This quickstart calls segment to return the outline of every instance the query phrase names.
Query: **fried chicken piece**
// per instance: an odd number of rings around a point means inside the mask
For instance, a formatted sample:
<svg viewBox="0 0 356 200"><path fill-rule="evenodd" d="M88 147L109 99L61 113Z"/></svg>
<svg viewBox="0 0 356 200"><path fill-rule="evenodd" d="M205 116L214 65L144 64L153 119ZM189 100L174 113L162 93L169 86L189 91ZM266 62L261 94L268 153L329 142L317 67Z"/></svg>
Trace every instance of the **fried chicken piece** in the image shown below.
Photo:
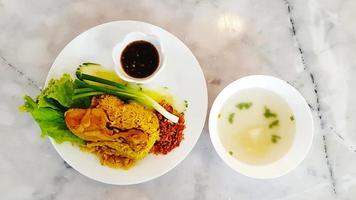
<svg viewBox="0 0 356 200"><path fill-rule="evenodd" d="M88 109L69 109L65 114L65 121L67 126L69 130L82 139L88 141L109 141L115 139L114 131L107 128L106 126L109 121L103 109L90 108Z"/></svg>
<svg viewBox="0 0 356 200"><path fill-rule="evenodd" d="M139 151L143 149L147 144L148 138L149 140L148 135L140 130L134 129L130 129L130 130L125 132L121 132L118 134L118 138L121 142L126 143L128 143L131 149L132 149L135 151Z"/></svg>
<svg viewBox="0 0 356 200"><path fill-rule="evenodd" d="M138 129L142 130L150 135L159 132L159 121L157 117L153 111L146 108L145 107L134 102L125 103L116 97L109 95L102 95L93 97L92 101L92 105L96 107L96 108L100 108L104 109L107 114L108 118L110 122L110 126L115 127L122 130L133 129Z"/></svg>
<svg viewBox="0 0 356 200"><path fill-rule="evenodd" d="M69 109L65 114L65 121L69 130L82 139L88 142L82 146L83 150L96 154L99 158L102 164L117 168L127 168L134 165L135 161L144 158L148 153L159 136L159 122L157 117L153 111L133 102L124 102L115 96L107 95L100 95L92 98L91 107L87 109Z"/></svg>
<svg viewBox="0 0 356 200"><path fill-rule="evenodd" d="M133 149L137 149L136 145L137 146L144 146L148 140L148 136L143 131L135 129L131 129L127 131L120 131L112 127L112 129L108 128L109 121L108 120L106 114L103 109L97 108L93 108L89 109L72 109L68 110L65 114L65 119L68 129L83 140L96 142L99 141L111 141L120 140L131 145Z"/></svg>

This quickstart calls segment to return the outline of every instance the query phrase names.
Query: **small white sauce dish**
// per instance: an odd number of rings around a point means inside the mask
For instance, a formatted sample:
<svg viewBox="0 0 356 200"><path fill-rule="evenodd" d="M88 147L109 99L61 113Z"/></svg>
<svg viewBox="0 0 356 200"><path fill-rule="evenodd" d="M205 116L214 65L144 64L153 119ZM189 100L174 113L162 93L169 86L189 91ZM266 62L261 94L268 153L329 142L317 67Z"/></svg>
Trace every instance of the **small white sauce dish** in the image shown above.
<svg viewBox="0 0 356 200"><path fill-rule="evenodd" d="M312 144L314 128L312 114L310 109L307 103L301 94L293 87L286 82L280 79L274 77L262 75L252 75L237 80L231 83L221 91L215 100L210 111L209 122L209 126L210 138L217 153L226 164L234 170L246 176L258 179L270 179L282 176L294 169L304 160L307 155ZM294 115L296 129L295 133L294 140L287 153L279 160L263 165L254 165L245 163L230 155L220 139L218 127L218 116L225 102L233 95L245 89L253 89L256 88L269 90L279 96L288 104Z"/></svg>
<svg viewBox="0 0 356 200"><path fill-rule="evenodd" d="M165 59L163 50L162 45L158 37L154 35L142 33L143 32L131 32L126 35L122 41L115 45L112 51L112 56L115 66L114 65L115 71L120 78L124 80L129 82L140 83L144 84L149 82L153 80L162 70L165 65ZM129 75L125 72L122 66L121 59L122 52L124 51L125 47L126 47L131 43L136 41L145 41L150 43L155 47L158 52L159 58L159 64L154 73L153 72L150 76L143 78L136 78Z"/></svg>

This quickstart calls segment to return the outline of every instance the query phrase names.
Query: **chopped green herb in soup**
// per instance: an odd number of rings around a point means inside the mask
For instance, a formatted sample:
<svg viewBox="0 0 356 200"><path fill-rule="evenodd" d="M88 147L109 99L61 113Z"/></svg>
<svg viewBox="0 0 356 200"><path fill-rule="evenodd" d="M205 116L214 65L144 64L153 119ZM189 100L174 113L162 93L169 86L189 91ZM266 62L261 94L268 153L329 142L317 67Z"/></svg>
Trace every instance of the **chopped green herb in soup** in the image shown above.
<svg viewBox="0 0 356 200"><path fill-rule="evenodd" d="M242 102L236 105L236 107L240 110L245 110L249 109L252 105L252 102Z"/></svg>
<svg viewBox="0 0 356 200"><path fill-rule="evenodd" d="M259 88L252 88L239 91L229 97L218 112L217 117L224 120L217 120L218 126L218 133L222 144L226 150L233 158L245 163L255 165L264 165L275 161L283 157L288 151L293 143L296 127L296 123L290 122L294 120L294 115L286 101L272 91Z"/></svg>
<svg viewBox="0 0 356 200"><path fill-rule="evenodd" d="M235 113L230 113L228 117L228 120L231 125L234 121Z"/></svg>

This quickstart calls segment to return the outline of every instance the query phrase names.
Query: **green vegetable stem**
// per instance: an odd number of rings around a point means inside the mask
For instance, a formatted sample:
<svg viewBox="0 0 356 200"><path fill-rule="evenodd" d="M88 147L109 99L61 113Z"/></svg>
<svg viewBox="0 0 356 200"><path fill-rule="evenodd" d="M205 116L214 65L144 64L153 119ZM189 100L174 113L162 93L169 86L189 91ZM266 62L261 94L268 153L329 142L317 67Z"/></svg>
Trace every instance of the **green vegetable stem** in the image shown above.
<svg viewBox="0 0 356 200"><path fill-rule="evenodd" d="M79 80L75 80L75 82L79 87L84 88L89 88L93 90L82 93L76 93L76 95L82 95L79 97L83 97L86 95L91 96L95 92L109 94L114 95L127 100L134 100L146 106L154 109L164 116L164 117L173 122L177 123L179 118L176 116L170 113L166 110L158 103L152 98L141 91L137 89L131 88L119 83L94 76L87 74L82 72L83 66L80 66L76 71L76 75Z"/></svg>

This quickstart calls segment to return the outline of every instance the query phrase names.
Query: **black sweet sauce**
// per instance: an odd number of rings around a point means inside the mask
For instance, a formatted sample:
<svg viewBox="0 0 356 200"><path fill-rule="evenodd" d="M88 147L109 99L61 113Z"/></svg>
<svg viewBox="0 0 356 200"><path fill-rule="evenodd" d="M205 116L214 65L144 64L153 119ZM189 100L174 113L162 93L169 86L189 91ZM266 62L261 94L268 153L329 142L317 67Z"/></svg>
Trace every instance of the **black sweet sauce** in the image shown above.
<svg viewBox="0 0 356 200"><path fill-rule="evenodd" d="M123 68L126 73L130 76L136 78L145 78L149 76L154 73L159 65L159 54L155 46L150 43L146 41L141 40L133 42L126 46L121 55L120 61Z"/></svg>

